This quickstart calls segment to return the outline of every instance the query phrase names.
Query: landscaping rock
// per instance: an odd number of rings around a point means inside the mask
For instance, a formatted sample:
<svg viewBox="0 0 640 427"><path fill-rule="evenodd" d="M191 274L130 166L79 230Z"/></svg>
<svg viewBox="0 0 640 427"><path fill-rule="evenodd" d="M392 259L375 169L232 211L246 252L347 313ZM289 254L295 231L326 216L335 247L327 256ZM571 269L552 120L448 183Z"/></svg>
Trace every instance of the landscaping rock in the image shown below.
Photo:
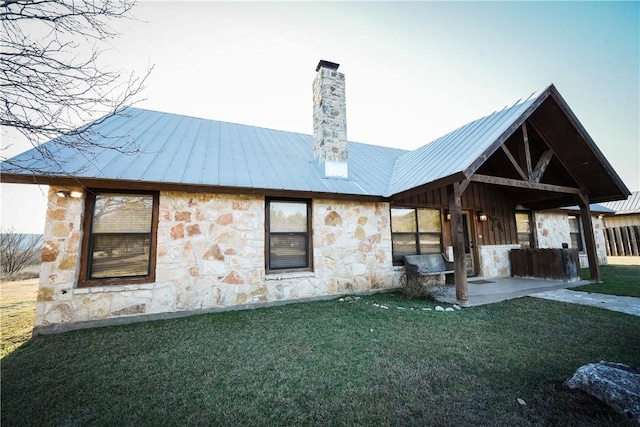
<svg viewBox="0 0 640 427"><path fill-rule="evenodd" d="M517 402L520 407L526 407L527 405L526 401L524 399L518 398L517 397Z"/></svg>
<svg viewBox="0 0 640 427"><path fill-rule="evenodd" d="M640 371L623 364L601 361L596 364L589 364L581 367L564 383L569 388L582 390L606 403L618 412L640 424Z"/></svg>
<svg viewBox="0 0 640 427"><path fill-rule="evenodd" d="M449 307L448 307L443 311L447 312L451 312L455 311L453 308Z"/></svg>
<svg viewBox="0 0 640 427"><path fill-rule="evenodd" d="M457 304L455 304L451 307L453 307L453 309L457 310L461 310L462 308Z"/></svg>
<svg viewBox="0 0 640 427"><path fill-rule="evenodd" d="M435 311L442 312L446 311L445 310L442 306L436 306L435 309Z"/></svg>

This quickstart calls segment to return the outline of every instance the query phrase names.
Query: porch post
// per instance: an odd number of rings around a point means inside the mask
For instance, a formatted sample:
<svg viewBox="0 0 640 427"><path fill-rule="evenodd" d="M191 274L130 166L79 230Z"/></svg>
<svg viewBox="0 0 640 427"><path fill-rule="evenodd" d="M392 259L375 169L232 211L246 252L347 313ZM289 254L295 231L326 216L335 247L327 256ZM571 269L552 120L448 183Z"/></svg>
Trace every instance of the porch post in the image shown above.
<svg viewBox="0 0 640 427"><path fill-rule="evenodd" d="M591 213L589 203L589 199L587 195L580 195L579 202L580 210L585 242L589 264L590 278L593 281L602 282L599 265L597 257L594 232L591 217Z"/></svg>
<svg viewBox="0 0 640 427"><path fill-rule="evenodd" d="M448 204L451 217L450 225L451 227L451 235L454 257L454 274L456 293L456 299L459 304L464 305L468 304L468 294L467 273L465 263L464 240L464 234L462 217L460 184L457 182L452 185L447 186Z"/></svg>

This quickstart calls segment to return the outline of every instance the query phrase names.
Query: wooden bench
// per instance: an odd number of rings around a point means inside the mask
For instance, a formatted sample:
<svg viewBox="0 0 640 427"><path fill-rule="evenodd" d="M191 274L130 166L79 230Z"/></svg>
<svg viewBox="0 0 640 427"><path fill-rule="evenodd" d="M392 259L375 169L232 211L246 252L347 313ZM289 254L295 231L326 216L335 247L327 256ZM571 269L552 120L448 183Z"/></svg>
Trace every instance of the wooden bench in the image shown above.
<svg viewBox="0 0 640 427"><path fill-rule="evenodd" d="M444 274L447 279L446 282L450 282L449 277L453 278L454 269L453 262L446 260L442 254L436 253L434 254L409 255L403 256L406 272L409 277L414 277L434 275Z"/></svg>

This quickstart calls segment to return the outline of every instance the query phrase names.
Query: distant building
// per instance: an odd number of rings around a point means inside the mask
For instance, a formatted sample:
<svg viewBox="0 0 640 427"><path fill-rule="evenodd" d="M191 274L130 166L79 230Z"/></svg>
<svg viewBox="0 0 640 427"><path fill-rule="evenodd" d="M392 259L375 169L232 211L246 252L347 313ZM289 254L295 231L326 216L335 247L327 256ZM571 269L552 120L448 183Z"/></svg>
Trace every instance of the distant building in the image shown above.
<svg viewBox="0 0 640 427"><path fill-rule="evenodd" d="M640 191L634 192L625 200L603 203L603 205L612 210L615 214L604 216L606 246L608 255L615 256L640 256Z"/></svg>

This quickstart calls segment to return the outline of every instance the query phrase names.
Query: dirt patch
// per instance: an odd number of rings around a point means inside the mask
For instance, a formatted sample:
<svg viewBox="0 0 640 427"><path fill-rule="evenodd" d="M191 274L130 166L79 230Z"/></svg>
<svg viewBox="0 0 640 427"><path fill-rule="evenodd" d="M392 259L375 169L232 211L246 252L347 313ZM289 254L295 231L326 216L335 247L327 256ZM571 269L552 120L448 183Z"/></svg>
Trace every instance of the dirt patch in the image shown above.
<svg viewBox="0 0 640 427"><path fill-rule="evenodd" d="M640 266L640 256L626 256L622 257L618 256L607 256L608 264L613 265L625 265Z"/></svg>
<svg viewBox="0 0 640 427"><path fill-rule="evenodd" d="M15 281L3 281L0 285L0 302L4 303L12 301L36 301L39 279L35 278L36 279L31 279Z"/></svg>

